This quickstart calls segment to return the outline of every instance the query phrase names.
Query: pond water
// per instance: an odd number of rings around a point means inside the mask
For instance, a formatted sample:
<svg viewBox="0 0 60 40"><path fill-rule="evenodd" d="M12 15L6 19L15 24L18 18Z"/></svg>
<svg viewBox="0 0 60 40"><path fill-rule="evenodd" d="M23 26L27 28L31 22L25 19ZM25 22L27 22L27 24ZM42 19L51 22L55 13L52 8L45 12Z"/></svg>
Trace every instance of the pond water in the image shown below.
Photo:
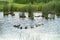
<svg viewBox="0 0 60 40"><path fill-rule="evenodd" d="M0 11L0 40L60 40L60 17L59 17L55 15L55 18L53 19L48 19L48 20L42 17L41 18L42 12L34 12L33 16L34 15L33 20L32 17L28 17L28 13L26 11L25 14L26 18L22 18L18 15L21 15L21 12L14 12L15 16L11 16L10 13L8 16L4 16L2 11L1 13ZM19 23L21 28L22 26L22 29L14 27L14 25L18 25ZM40 24L44 24L37 27L35 26L37 25ZM25 29L26 25L28 27L29 28ZM30 27L35 27L33 28ZM37 18L37 16L38 16L38 17Z"/></svg>

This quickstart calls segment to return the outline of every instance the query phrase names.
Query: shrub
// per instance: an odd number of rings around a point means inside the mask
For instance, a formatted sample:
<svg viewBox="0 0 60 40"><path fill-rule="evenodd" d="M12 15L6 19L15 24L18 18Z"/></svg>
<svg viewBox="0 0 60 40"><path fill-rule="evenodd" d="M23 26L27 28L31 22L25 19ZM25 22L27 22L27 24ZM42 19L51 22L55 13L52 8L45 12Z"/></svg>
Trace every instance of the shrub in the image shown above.
<svg viewBox="0 0 60 40"><path fill-rule="evenodd" d="M57 2L53 1L51 2L50 2L47 4L42 8L42 12L46 14L51 13L57 13L55 14L60 13L60 2Z"/></svg>

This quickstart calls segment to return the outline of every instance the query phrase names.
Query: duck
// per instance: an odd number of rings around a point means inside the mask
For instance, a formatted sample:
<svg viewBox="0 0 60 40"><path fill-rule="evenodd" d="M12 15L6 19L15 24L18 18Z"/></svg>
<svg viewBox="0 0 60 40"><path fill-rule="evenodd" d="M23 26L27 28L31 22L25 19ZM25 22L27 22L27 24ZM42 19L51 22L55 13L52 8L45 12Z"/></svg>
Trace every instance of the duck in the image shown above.
<svg viewBox="0 0 60 40"><path fill-rule="evenodd" d="M38 25L35 26L38 27Z"/></svg>
<svg viewBox="0 0 60 40"><path fill-rule="evenodd" d="M35 28L33 27L31 26L31 28Z"/></svg>
<svg viewBox="0 0 60 40"><path fill-rule="evenodd" d="M34 16L37 17L42 17L40 15L38 16Z"/></svg>
<svg viewBox="0 0 60 40"><path fill-rule="evenodd" d="M22 29L22 27L19 28Z"/></svg>
<svg viewBox="0 0 60 40"><path fill-rule="evenodd" d="M37 25L35 26L37 27L45 24L39 24Z"/></svg>
<svg viewBox="0 0 60 40"><path fill-rule="evenodd" d="M27 29L27 26L24 28Z"/></svg>
<svg viewBox="0 0 60 40"><path fill-rule="evenodd" d="M13 26L19 28L20 24L19 25L15 25Z"/></svg>

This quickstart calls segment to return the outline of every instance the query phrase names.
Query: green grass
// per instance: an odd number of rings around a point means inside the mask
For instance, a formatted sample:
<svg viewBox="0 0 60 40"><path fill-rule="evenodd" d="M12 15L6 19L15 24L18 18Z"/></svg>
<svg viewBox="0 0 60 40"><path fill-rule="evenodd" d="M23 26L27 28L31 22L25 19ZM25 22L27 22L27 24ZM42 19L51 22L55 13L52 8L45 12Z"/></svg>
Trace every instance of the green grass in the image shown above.
<svg viewBox="0 0 60 40"><path fill-rule="evenodd" d="M27 4L22 4L14 3L13 0L3 0L1 1L7 1L8 3L8 9L10 9L11 5L13 5L13 9L16 11L20 11L21 9L25 10L29 8L29 4L31 3ZM42 7L45 3L41 3L43 2L39 3L38 4L36 3L30 5L37 11L41 11ZM3 11L3 6L0 5L0 11L2 9ZM3 3L5 2L1 2ZM0 4L1 4L1 3L0 2ZM2 5L3 5L4 4L2 4Z"/></svg>
<svg viewBox="0 0 60 40"><path fill-rule="evenodd" d="M3 5L4 1L6 2L7 1L8 3L8 10L10 10L12 4L13 6L14 11L22 11L23 10L28 11L29 7L30 4L34 10L35 11L41 11L46 14L46 12L47 14L50 10L53 14L56 10L56 12L60 13L60 2L56 1L58 2L52 1L51 1L47 3L42 2L38 3L34 2L33 4L27 3L29 4L22 4L14 3L13 0L7 0L2 0L2 2L0 2L0 11L4 11L3 10L4 3ZM56 8L53 7L57 6L56 7ZM2 4L1 5L1 3L2 3Z"/></svg>

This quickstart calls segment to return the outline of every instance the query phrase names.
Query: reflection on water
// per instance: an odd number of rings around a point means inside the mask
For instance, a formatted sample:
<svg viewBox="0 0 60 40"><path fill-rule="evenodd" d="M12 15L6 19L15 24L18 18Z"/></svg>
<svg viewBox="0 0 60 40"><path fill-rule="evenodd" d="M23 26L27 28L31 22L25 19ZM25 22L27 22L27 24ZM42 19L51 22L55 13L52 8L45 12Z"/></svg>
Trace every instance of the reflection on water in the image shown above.
<svg viewBox="0 0 60 40"><path fill-rule="evenodd" d="M28 17L32 20L34 19L34 14L32 13L28 13Z"/></svg>
<svg viewBox="0 0 60 40"><path fill-rule="evenodd" d="M25 17L25 12L23 12L19 14L20 19L21 18L25 18L26 16Z"/></svg>
<svg viewBox="0 0 60 40"><path fill-rule="evenodd" d="M43 17L46 19L55 19L55 16L58 16L55 14L42 14L42 18Z"/></svg>
<svg viewBox="0 0 60 40"><path fill-rule="evenodd" d="M55 19L55 14L50 14L48 15L49 19Z"/></svg>
<svg viewBox="0 0 60 40"><path fill-rule="evenodd" d="M42 14L41 12L34 12L33 14L31 14L32 16L29 17L29 14L26 11L24 15L26 16L25 18L20 18L20 16L19 15L22 15L20 14L21 12L14 12L15 16L12 16L10 14L8 16L5 16L3 15L3 12L0 12L0 40L60 40L60 17L58 18L58 16L55 15L53 16L50 13L48 17L50 18L47 20L45 18L41 17ZM14 27L14 25L20 25L19 28ZM38 26L37 28L36 25L41 24L43 23L44 25ZM52 17L54 18L54 20L52 20ZM34 20L30 19L33 18ZM38 16L40 16L39 18ZM22 27L22 29L20 29ZM33 16L34 15L34 16ZM50 19L51 19L51 20ZM26 28L27 27L27 28Z"/></svg>
<svg viewBox="0 0 60 40"><path fill-rule="evenodd" d="M58 18L60 18L60 14L56 14Z"/></svg>
<svg viewBox="0 0 60 40"><path fill-rule="evenodd" d="M44 14L46 13L43 13L42 16L43 17L46 19L48 19L48 13Z"/></svg>
<svg viewBox="0 0 60 40"><path fill-rule="evenodd" d="M12 11L10 12L6 12L2 13L5 15L3 16L8 16L10 13L11 16L15 16L15 15Z"/></svg>

